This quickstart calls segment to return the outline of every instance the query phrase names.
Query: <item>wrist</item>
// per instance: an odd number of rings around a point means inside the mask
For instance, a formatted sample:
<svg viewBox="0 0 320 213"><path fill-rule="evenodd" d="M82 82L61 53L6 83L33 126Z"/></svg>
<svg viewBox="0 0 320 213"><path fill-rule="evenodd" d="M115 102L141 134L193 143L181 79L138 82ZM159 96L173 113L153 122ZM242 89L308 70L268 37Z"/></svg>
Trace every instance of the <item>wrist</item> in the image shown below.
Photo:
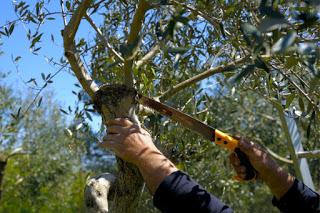
<svg viewBox="0 0 320 213"><path fill-rule="evenodd" d="M164 156L160 151L156 149L156 150L151 149L144 152L139 158L139 159L136 164L140 171L142 175L151 194L153 195L163 180L172 173L178 170L171 161Z"/></svg>
<svg viewBox="0 0 320 213"><path fill-rule="evenodd" d="M143 167L144 167L147 162L152 162L152 160L161 156L163 156L163 154L155 147L144 147L146 148L142 149L136 158L134 163L138 168Z"/></svg>
<svg viewBox="0 0 320 213"><path fill-rule="evenodd" d="M286 192L290 189L293 184L295 179L294 176L293 176L284 170L280 167L275 171L273 171L273 174L271 173L272 176L269 178L265 180L265 182L271 191L274 196L278 199L279 199L284 196Z"/></svg>

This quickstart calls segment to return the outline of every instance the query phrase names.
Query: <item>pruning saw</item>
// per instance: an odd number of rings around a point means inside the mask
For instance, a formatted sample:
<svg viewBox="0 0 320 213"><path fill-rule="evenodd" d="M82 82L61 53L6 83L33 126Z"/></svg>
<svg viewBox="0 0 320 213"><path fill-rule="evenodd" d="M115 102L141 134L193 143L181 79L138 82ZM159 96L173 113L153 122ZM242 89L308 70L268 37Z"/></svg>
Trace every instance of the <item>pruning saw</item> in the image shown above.
<svg viewBox="0 0 320 213"><path fill-rule="evenodd" d="M192 130L197 133L201 135L206 139L211 141L218 145L236 153L240 161L241 165L246 166L246 176L244 180L251 180L255 178L257 173L251 164L248 158L239 148L239 140L225 133L206 124L195 118L194 118L187 114L180 111L160 102L148 97L138 94L139 102L143 105L148 107L156 111L162 115L166 116L177 122L182 124L185 127Z"/></svg>

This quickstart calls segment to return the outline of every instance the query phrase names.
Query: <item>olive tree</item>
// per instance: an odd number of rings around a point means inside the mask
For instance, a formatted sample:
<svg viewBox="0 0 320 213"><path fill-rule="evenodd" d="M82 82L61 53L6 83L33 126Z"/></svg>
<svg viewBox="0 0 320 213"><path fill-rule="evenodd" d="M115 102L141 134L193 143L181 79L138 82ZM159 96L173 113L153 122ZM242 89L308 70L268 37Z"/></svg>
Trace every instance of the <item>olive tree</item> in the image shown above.
<svg viewBox="0 0 320 213"><path fill-rule="evenodd" d="M172 105L208 122L217 122L212 117L225 109L216 110L214 103L227 99L231 99L228 103L241 102L230 106L247 113L238 121L238 126L243 127L249 124L240 120L262 118L273 122L278 120L274 108L281 112L291 107L295 107L295 114L301 119L309 145L316 149L316 141L319 135L318 123L319 119L319 29L319 3L315 1L297 1L289 3L285 1L178 1L174 0L162 1L122 1L60 0L60 12L48 11L45 5L51 2L38 0L32 10L26 2L20 1L15 3L15 10L18 15L18 20L8 23L0 33L4 36L11 36L17 21L37 26L35 30L27 33L31 50L36 54L40 49L39 42L42 37L41 26L52 20L55 15L62 16L62 32L65 57L58 64L63 68L69 68L79 81L81 87L87 95L83 109L77 115L90 119L91 105L95 104L95 109L101 116L104 122L113 117L127 117L137 124L141 123L154 130L156 142L163 146L161 140L166 140L165 131L175 131L175 125L161 126L168 123L166 119L153 114L148 114L143 106L139 106L136 97L136 91ZM118 174L99 176L88 184L87 208L94 211L133 212L137 209L138 201L143 184L139 171L134 166L117 159ZM77 29L86 21L96 34L96 39L92 41L76 37ZM181 142L176 144L179 151L190 150L184 137ZM280 143L281 127L277 126L275 138L271 143ZM261 139L266 139L266 132L256 130L251 133ZM44 84L41 91L56 75L43 76ZM163 151L173 158L172 148L161 147ZM103 17L103 24L99 27L94 20L98 16ZM225 129L236 135L238 130L226 125ZM93 186L102 182L102 192ZM262 112L267 106L271 110L267 113ZM259 98L248 99L245 94ZM78 93L79 99L83 98L83 93ZM249 118L246 114L255 115ZM256 110L255 105L261 107ZM192 145L191 150L197 147ZM250 103L253 99L256 103Z"/></svg>

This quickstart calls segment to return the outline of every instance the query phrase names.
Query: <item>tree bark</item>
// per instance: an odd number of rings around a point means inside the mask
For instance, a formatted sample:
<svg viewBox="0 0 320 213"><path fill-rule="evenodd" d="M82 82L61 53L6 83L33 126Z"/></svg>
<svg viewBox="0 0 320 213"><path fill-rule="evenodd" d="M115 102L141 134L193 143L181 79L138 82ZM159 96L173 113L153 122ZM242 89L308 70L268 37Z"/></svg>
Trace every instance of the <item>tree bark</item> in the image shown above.
<svg viewBox="0 0 320 213"><path fill-rule="evenodd" d="M98 176L98 178L90 179L87 183L85 194L85 201L88 212L94 212L92 209L96 209L95 212L115 212L120 213L137 212L137 207L141 191L143 184L143 180L138 168L131 164L125 162L118 158L117 157L118 173L115 178L108 175L106 177ZM95 94L94 99L95 104L102 117L104 123L110 119L119 117L128 118L133 122L139 125L141 125L135 113L138 106L136 99L137 94L135 90L124 85L102 85ZM109 205L105 198L105 203L100 202L99 194L109 199ZM103 188L103 193L96 191ZM99 182L99 187L97 186L97 182ZM94 181L98 179L101 181Z"/></svg>
<svg viewBox="0 0 320 213"><path fill-rule="evenodd" d="M136 92L133 88L122 85L104 85L98 88L86 69L82 62L79 54L76 50L75 45L74 38L82 18L86 14L86 10L90 7L92 0L83 0L73 14L68 24L65 28L63 34L65 54L73 71L84 89L94 101L101 115L104 122L117 117L124 117L128 118L133 122L140 125L135 112L138 105L136 101ZM88 212L92 211L97 212L136 212L136 208L143 183L143 180L138 169L134 166L124 162L120 159L117 159L118 167L118 173L114 179L111 175L101 175L88 181L85 192L85 203ZM141 28L144 13L147 9L146 1L142 0L139 4L132 26L137 24L138 28L134 26L130 36L132 39L136 38ZM127 63L127 70L124 78L127 85L131 86L133 82L131 79L132 75L128 60ZM108 199L113 201L108 205ZM114 191L113 197L109 192ZM103 200L103 197L108 198Z"/></svg>
<svg viewBox="0 0 320 213"><path fill-rule="evenodd" d="M2 194L2 186L3 178L5 174L5 170L7 163L7 157L6 157L1 154L0 155L0 200L1 202Z"/></svg>

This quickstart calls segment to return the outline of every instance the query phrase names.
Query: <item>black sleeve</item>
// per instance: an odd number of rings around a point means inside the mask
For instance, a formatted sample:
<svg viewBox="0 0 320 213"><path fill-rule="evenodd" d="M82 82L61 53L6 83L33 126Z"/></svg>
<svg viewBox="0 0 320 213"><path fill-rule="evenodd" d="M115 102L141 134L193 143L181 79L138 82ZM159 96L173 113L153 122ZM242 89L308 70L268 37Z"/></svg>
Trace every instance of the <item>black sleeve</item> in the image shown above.
<svg viewBox="0 0 320 213"><path fill-rule="evenodd" d="M277 207L282 213L296 212L320 213L320 204L319 200L320 200L319 194L318 194L309 188L300 181L296 179L294 183L287 193L279 200L278 200L274 197L272 201L273 205Z"/></svg>
<svg viewBox="0 0 320 213"><path fill-rule="evenodd" d="M184 173L180 171L176 171L165 178L160 185L156 191L153 200L155 206L163 212L170 213L176 212L180 212L213 213L231 213L232 209L223 203L218 199L212 195L202 188L199 184L192 180L189 176Z"/></svg>

